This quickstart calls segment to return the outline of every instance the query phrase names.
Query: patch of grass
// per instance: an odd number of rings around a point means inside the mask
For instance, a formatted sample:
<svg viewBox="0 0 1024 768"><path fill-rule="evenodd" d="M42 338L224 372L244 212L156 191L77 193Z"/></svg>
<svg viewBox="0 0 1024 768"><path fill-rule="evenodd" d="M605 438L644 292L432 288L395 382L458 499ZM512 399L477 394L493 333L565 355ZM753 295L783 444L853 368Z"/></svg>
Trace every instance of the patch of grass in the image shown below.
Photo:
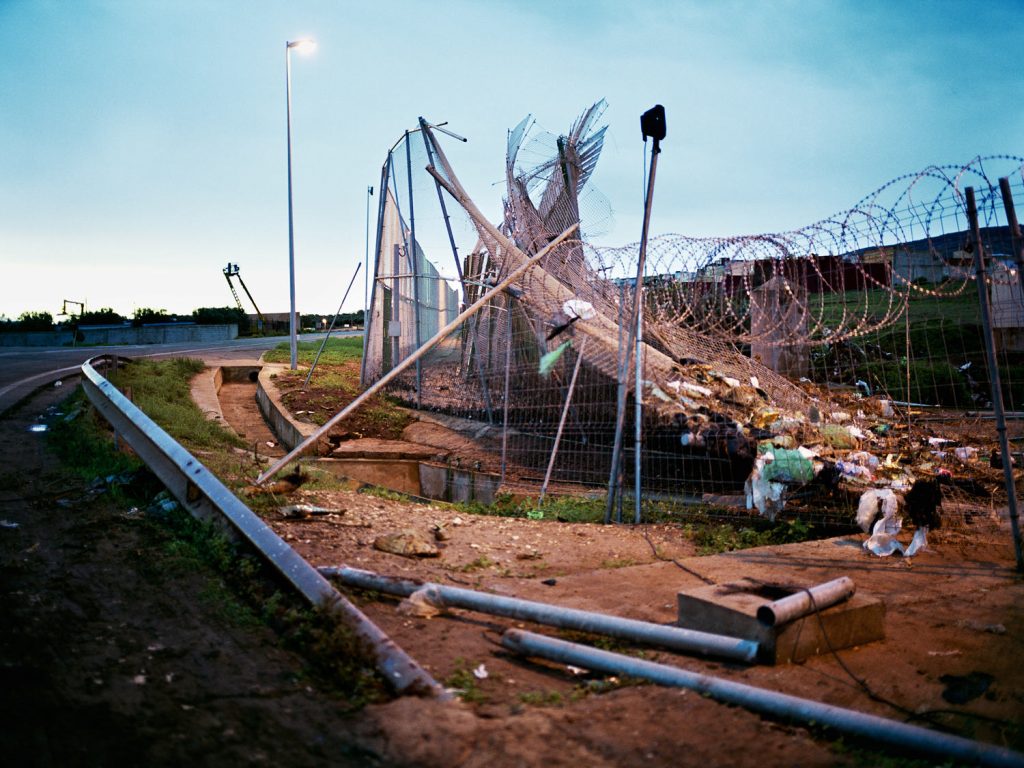
<svg viewBox="0 0 1024 768"><path fill-rule="evenodd" d="M559 638L569 642L588 646L615 653L632 656L638 658L645 658L647 654L630 645L628 641L621 639L599 634L594 634L573 630L560 629L557 634Z"/></svg>
<svg viewBox="0 0 1024 768"><path fill-rule="evenodd" d="M590 680L574 687L569 697L571 701L578 701L591 695L599 695L626 687L649 685L650 681L644 679L627 676L612 676L605 678Z"/></svg>
<svg viewBox="0 0 1024 768"><path fill-rule="evenodd" d="M329 338L317 365L337 365L353 360L361 360L363 343L362 336ZM297 346L297 359L300 364L311 365L323 341L312 341L310 342L299 342ZM287 341L279 344L273 349L263 354L263 361L273 363L290 363L290 345Z"/></svg>
<svg viewBox="0 0 1024 768"><path fill-rule="evenodd" d="M51 424L47 434L47 445L60 459L64 468L80 478L90 480L137 469L143 465L135 455L114 450L111 431L102 419L98 416L80 387L71 397L64 402L59 417Z"/></svg>
<svg viewBox="0 0 1024 768"><path fill-rule="evenodd" d="M697 547L699 555L709 555L755 547L806 541L813 538L813 526L797 519L778 522L766 528L758 528L725 522L719 523L687 523L683 528L684 534L692 540Z"/></svg>
<svg viewBox="0 0 1024 768"><path fill-rule="evenodd" d="M190 380L206 367L201 360L179 358L165 361L139 361L118 369L110 375L109 380L122 391L130 391L133 402L176 440L200 447L246 447L244 441L215 422L208 420L191 398Z"/></svg>
<svg viewBox="0 0 1024 768"><path fill-rule="evenodd" d="M531 706L544 707L558 707L563 705L565 698L562 693L555 691L530 691L519 694L518 698L521 703Z"/></svg>
<svg viewBox="0 0 1024 768"><path fill-rule="evenodd" d="M444 681L444 685L448 688L454 689L459 698L468 703L484 703L488 698L480 689L478 680L471 671L471 664L461 657L454 660L455 667L453 671Z"/></svg>
<svg viewBox="0 0 1024 768"><path fill-rule="evenodd" d="M470 573L474 571L483 570L497 565L497 563L485 555L482 555L473 561L462 566L458 570L465 573Z"/></svg>

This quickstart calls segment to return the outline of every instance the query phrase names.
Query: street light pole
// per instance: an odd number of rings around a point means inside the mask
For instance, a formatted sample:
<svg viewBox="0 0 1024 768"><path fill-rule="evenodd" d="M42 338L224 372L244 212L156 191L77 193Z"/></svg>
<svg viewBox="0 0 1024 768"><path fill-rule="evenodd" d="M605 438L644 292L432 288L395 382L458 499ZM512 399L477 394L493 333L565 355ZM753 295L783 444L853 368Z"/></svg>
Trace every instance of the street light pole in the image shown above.
<svg viewBox="0 0 1024 768"><path fill-rule="evenodd" d="M293 212L291 132L291 74L290 53L293 48L303 51L312 51L315 47L315 42L308 39L301 39L296 41L286 41L286 79L287 155L288 211L289 260L289 295L290 301L289 324L290 348L290 370L297 370L297 340L294 253L294 235Z"/></svg>

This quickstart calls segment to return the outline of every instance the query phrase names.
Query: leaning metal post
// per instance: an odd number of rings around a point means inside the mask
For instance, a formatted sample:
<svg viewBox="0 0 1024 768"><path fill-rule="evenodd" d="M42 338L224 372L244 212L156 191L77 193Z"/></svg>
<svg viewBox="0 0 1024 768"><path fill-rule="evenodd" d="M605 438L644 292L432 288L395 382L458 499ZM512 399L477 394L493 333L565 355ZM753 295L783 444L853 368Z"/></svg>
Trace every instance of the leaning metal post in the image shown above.
<svg viewBox="0 0 1024 768"><path fill-rule="evenodd" d="M567 416L571 403L587 340L584 338L577 353L577 357L559 422L554 443L543 483L537 504L542 504L548 487L557 455Z"/></svg>
<svg viewBox="0 0 1024 768"><path fill-rule="evenodd" d="M344 294L340 304L333 318L322 343L302 385L303 389L307 387L316 366L324 349L344 304L363 263L360 262L357 267Z"/></svg>
<svg viewBox="0 0 1024 768"><path fill-rule="evenodd" d="M992 329L990 310L985 278L984 257L974 191L973 187L966 187L967 214L975 247L974 259L976 280L982 319L985 348L991 382L992 397L1004 473L1004 478L1008 499L1008 506L1018 571L1024 571L1024 555L1021 544L1015 483L1013 475L1012 462L1007 434L1003 403L1002 390Z"/></svg>
<svg viewBox="0 0 1024 768"><path fill-rule="evenodd" d="M464 278L456 244L441 186L435 178L435 185L445 225L453 255L455 266L459 281L465 295ZM419 121L423 138L427 153L429 165L434 166L434 154L431 144L433 137L424 118L420 116Z"/></svg>

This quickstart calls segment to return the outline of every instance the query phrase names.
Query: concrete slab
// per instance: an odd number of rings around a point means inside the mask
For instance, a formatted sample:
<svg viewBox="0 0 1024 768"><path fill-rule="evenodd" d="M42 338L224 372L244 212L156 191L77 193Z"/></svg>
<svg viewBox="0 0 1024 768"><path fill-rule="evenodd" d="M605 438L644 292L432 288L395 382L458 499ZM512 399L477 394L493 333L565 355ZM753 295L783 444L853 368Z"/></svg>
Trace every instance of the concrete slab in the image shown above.
<svg viewBox="0 0 1024 768"><path fill-rule="evenodd" d="M378 486L402 493L421 496L419 462L415 461L390 459L382 460L359 458L340 459L336 458L322 458L317 460L316 467L329 471L336 476Z"/></svg>
<svg viewBox="0 0 1024 768"><path fill-rule="evenodd" d="M331 457L343 459L361 458L383 460L442 461L449 455L447 451L431 445L423 445L402 440L389 440L374 438L363 438L341 442L331 453Z"/></svg>
<svg viewBox="0 0 1024 768"><path fill-rule="evenodd" d="M777 587L750 579L694 588L678 593L678 625L687 628L754 640L760 644L759 662L773 664L801 661L812 656L884 639L885 604L877 598L858 593L849 600L814 614L771 628L757 620L757 610L763 605L796 592L800 586L812 587L814 583Z"/></svg>

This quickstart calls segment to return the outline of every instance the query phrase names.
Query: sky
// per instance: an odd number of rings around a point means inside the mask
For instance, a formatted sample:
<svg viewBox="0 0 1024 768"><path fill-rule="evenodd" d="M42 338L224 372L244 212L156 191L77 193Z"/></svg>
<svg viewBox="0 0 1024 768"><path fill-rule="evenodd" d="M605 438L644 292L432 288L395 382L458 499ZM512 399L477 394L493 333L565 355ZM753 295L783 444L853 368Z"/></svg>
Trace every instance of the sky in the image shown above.
<svg viewBox="0 0 1024 768"><path fill-rule="evenodd" d="M600 98L607 99L605 149L592 181L610 202L615 216L599 244L620 245L640 240L644 154L638 116L656 103L665 105L668 131L659 157L651 233L723 236L797 229L844 209L897 175L989 154L1024 154L1024 1L972 3L943 0L646 0L460 0L361 2L337 0L0 0L0 314L13 318L25 311L59 312L64 298L126 313L145 307L177 313L234 303L220 271L234 262L263 312L288 311L285 42L309 36L319 43L314 53L292 56L292 140L297 307L303 313L333 313L366 248L367 186L377 186L387 151L421 115L470 139L465 144L441 138L450 161L477 205L495 221L500 219L506 133L529 113L547 131L564 134L577 115ZM362 276L343 311L363 308Z"/></svg>

